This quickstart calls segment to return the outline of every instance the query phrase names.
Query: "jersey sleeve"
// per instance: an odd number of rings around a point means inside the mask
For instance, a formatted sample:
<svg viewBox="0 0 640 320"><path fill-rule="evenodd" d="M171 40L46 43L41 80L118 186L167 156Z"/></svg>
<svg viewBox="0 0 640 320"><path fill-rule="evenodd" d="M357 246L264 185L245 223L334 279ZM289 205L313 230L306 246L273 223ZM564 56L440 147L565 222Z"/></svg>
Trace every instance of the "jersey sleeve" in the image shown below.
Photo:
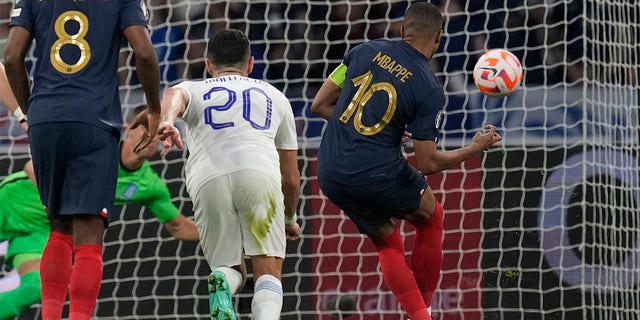
<svg viewBox="0 0 640 320"><path fill-rule="evenodd" d="M28 30L33 34L33 16L31 10L32 0L24 0L16 2L14 8L11 12L9 26L20 26Z"/></svg>
<svg viewBox="0 0 640 320"><path fill-rule="evenodd" d="M296 127L292 109L291 105L284 95L283 96L280 103L283 110L283 120L276 133L275 140L275 145L277 149L288 150L298 150Z"/></svg>
<svg viewBox="0 0 640 320"><path fill-rule="evenodd" d="M120 16L120 29L123 30L130 26L135 25L148 26L148 12L145 4L145 0L127 0L124 1Z"/></svg>
<svg viewBox="0 0 640 320"><path fill-rule="evenodd" d="M182 89L186 91L189 97L189 102L181 116L184 121L188 123L198 123L192 121L197 121L197 117L192 110L191 105L194 101L192 95L191 90L195 83L192 81L184 81L174 86L174 88L178 88Z"/></svg>
<svg viewBox="0 0 640 320"><path fill-rule="evenodd" d="M148 201L144 204L158 220L161 223L165 223L172 220L180 214L179 210L172 202L170 198L170 194L168 189L162 181L158 181L158 183L155 183L153 187L153 197L147 200Z"/></svg>
<svg viewBox="0 0 640 320"><path fill-rule="evenodd" d="M443 108L445 99L442 87L437 87L429 91L422 99L416 110L416 116L413 122L408 125L407 129L412 135L412 139L419 140L430 140L437 141Z"/></svg>

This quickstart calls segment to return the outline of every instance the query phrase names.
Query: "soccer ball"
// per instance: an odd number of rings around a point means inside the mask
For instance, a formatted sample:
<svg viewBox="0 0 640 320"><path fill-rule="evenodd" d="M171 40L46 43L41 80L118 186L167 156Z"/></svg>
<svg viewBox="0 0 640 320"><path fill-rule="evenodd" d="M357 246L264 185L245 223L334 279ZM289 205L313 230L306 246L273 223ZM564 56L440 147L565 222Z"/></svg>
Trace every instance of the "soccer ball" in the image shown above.
<svg viewBox="0 0 640 320"><path fill-rule="evenodd" d="M484 94L493 97L504 97L512 94L521 83L523 75L523 70L520 61L515 55L508 51L503 49L492 49L483 54L478 60L474 68L473 77L475 84L480 91Z"/></svg>

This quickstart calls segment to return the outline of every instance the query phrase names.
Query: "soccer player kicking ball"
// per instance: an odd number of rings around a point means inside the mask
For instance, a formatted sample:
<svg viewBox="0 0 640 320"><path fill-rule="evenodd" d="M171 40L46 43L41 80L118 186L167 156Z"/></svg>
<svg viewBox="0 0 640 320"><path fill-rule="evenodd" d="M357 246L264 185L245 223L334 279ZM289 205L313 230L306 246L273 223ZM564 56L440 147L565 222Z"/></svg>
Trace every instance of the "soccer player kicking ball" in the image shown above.
<svg viewBox="0 0 640 320"><path fill-rule="evenodd" d="M363 234L367 235L376 247L384 280L412 320L431 319L428 309L438 282L442 259L443 210L435 197L424 176L441 171L458 164L490 147L497 146L501 139L494 126L485 126L486 133L477 133L467 147L447 151L437 150L436 144L444 100L444 90L429 66L429 61L439 47L443 18L437 7L421 1L410 6L406 12L401 31L402 40L376 40L367 42L352 49L321 87L312 103L311 110L329 121L318 152L318 178L321 189L327 197L345 212ZM409 268L405 260L403 239L391 218L404 219L417 229ZM417 168L412 167L400 152L405 130L411 133L413 138Z"/></svg>
<svg viewBox="0 0 640 320"><path fill-rule="evenodd" d="M211 319L236 319L232 299L244 281L243 254L250 255L255 286L251 309L255 320L280 319L283 296L281 281L281 272L285 251L286 238L295 239L300 235L300 228L296 221L296 211L299 193L299 174L297 162L297 138L291 105L283 93L265 82L248 77L253 67L248 38L239 30L216 30L215 36L208 41L206 69L213 78L201 81L186 81L166 90L162 99L162 117L158 134L164 141L164 155L174 146L182 147L179 131L173 126L177 117L181 117L186 125L190 153L185 168L187 190L193 199L196 224L200 232L200 241L206 259L212 270L209 280Z"/></svg>
<svg viewBox="0 0 640 320"><path fill-rule="evenodd" d="M10 319L26 311L33 304L41 301L40 264L44 247L50 234L47 216L42 207L33 179L33 170L31 162L27 162L23 170L10 175L0 182L0 240L8 240L9 244L4 260L6 265L17 270L20 277L17 287L0 293L0 320ZM145 132L142 127L127 128L125 140L121 144L121 153L115 205L134 203L146 206L177 240L198 241L198 231L194 222L181 214L171 201L169 191L166 185L151 167L147 159L155 154L159 145L157 136L153 143L138 152L134 152L134 147ZM143 110L145 106L134 109L134 116Z"/></svg>

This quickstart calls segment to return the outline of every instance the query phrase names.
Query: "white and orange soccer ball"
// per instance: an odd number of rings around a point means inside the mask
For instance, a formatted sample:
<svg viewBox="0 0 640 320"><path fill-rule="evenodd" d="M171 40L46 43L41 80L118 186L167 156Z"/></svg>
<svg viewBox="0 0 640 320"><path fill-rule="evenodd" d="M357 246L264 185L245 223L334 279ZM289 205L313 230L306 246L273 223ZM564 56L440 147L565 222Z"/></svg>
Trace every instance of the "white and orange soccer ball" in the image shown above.
<svg viewBox="0 0 640 320"><path fill-rule="evenodd" d="M484 53L478 60L474 68L473 77L475 84L480 91L484 94L493 97L504 97L513 93L522 82L523 72L522 66L518 58L513 54L507 50L501 49L493 49Z"/></svg>

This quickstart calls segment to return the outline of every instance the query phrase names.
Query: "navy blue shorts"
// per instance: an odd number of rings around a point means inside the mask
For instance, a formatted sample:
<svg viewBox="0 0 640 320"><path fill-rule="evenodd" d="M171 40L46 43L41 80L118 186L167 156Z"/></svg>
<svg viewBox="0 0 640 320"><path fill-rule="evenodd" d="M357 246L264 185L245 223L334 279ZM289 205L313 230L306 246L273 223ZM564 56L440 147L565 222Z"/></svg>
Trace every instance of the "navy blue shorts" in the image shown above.
<svg viewBox="0 0 640 320"><path fill-rule="evenodd" d="M422 194L428 185L425 177L412 167L408 166L400 174L392 176L387 182L360 186L353 186L340 183L318 176L321 191L354 222L362 234L370 234L376 231L378 227L388 222L393 218L402 219L408 214L413 212L419 208Z"/></svg>
<svg viewBox="0 0 640 320"><path fill-rule="evenodd" d="M54 219L60 215L88 214L99 215L106 219L114 203L119 161L119 132L114 130L108 131L102 128L79 122L53 122L37 124L29 127L29 136L32 156L36 178L41 199L48 212L49 219Z"/></svg>

